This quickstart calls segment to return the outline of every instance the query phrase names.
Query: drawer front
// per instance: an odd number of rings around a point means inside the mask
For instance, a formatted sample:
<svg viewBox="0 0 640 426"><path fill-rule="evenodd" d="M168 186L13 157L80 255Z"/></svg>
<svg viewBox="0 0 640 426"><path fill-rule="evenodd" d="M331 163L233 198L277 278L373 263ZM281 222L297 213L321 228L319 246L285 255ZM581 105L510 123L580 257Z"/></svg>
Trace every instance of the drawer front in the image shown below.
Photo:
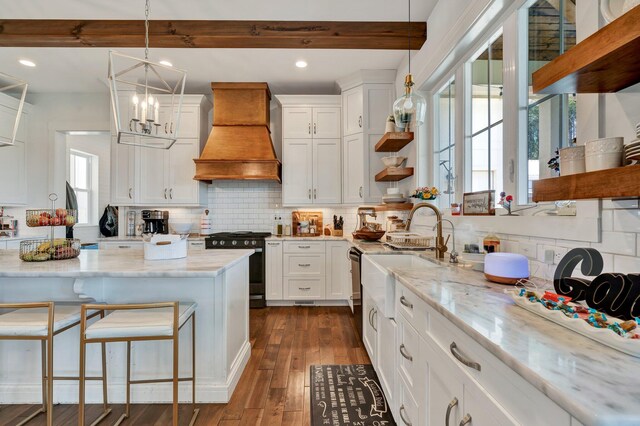
<svg viewBox="0 0 640 426"><path fill-rule="evenodd" d="M111 250L116 249L114 250L121 249L143 249L143 242L101 242L98 247L101 249Z"/></svg>
<svg viewBox="0 0 640 426"><path fill-rule="evenodd" d="M307 241L284 241L284 253L308 253L325 254L325 242Z"/></svg>
<svg viewBox="0 0 640 426"><path fill-rule="evenodd" d="M399 313L411 324L421 337L425 338L429 331L429 312L427 304L411 291L402 285L398 285L396 289L396 313Z"/></svg>
<svg viewBox="0 0 640 426"><path fill-rule="evenodd" d="M521 424L542 424L569 425L571 421L569 414L554 402L465 333L438 312L432 311L430 315L431 325L431 337L427 338L443 351L466 375L473 378L477 384L496 400L503 408ZM527 404L523 404L521 399L516 395L527 395Z"/></svg>
<svg viewBox="0 0 640 426"><path fill-rule="evenodd" d="M286 254L284 259L285 273L286 276L325 276L325 255L318 255L292 254Z"/></svg>
<svg viewBox="0 0 640 426"><path fill-rule="evenodd" d="M203 241L190 241L189 240L188 245L189 250L194 250L196 251L205 250L205 242Z"/></svg>
<svg viewBox="0 0 640 426"><path fill-rule="evenodd" d="M401 378L399 381L398 407L396 423L400 426L417 426L423 424L422 419L420 417L420 411L415 398L411 393L405 381Z"/></svg>
<svg viewBox="0 0 640 426"><path fill-rule="evenodd" d="M399 375L404 379L405 384L416 400L421 400L424 393L426 371L424 367L419 361L420 357L420 338L416 330L410 325L406 319L401 316L398 320L398 337L396 347L396 357Z"/></svg>
<svg viewBox="0 0 640 426"><path fill-rule="evenodd" d="M324 288L325 284L323 278L285 278L284 282L285 288L285 298L291 300L319 300L324 299Z"/></svg>

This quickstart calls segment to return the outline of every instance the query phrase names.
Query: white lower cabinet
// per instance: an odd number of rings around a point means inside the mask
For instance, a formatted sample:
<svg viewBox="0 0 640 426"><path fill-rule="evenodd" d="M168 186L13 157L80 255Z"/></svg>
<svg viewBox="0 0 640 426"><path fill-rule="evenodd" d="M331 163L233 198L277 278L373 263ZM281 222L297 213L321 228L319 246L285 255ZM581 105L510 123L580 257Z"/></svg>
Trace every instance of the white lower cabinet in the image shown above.
<svg viewBox="0 0 640 426"><path fill-rule="evenodd" d="M272 300L283 300L283 241L267 241L266 245L265 256L266 260L265 265L265 269L266 275L265 279L266 293L265 297L267 301Z"/></svg>
<svg viewBox="0 0 640 426"><path fill-rule="evenodd" d="M363 342L373 366L378 372L377 365L378 356L377 347L377 328L376 324L377 318L377 307L372 298L368 295L366 290L363 289L362 298L363 331Z"/></svg>
<svg viewBox="0 0 640 426"><path fill-rule="evenodd" d="M351 300L351 280L350 271L351 265L348 257L349 245L346 241L327 241L325 254L326 262L326 298L333 300Z"/></svg>
<svg viewBox="0 0 640 426"><path fill-rule="evenodd" d="M99 244L99 249L104 250L132 249L143 249L144 243L141 241L121 241L119 242L115 241L111 242L111 241L106 242L102 240Z"/></svg>
<svg viewBox="0 0 640 426"><path fill-rule="evenodd" d="M396 360L398 355L397 334L398 327L394 318L387 318L383 315L379 315L376 319L378 328L377 349L377 357L378 359L376 371L389 406L393 415L397 418L398 383L396 371Z"/></svg>

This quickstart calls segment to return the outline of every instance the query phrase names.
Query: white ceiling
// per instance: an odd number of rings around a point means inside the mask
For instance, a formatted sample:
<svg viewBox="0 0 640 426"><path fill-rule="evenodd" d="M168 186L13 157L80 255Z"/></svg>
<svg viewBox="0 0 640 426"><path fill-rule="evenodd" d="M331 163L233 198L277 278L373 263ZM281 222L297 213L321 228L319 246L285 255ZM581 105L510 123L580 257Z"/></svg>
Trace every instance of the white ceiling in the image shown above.
<svg viewBox="0 0 640 426"><path fill-rule="evenodd" d="M406 51L368 50L271 49L150 49L151 60L169 60L175 66L187 71L187 93L209 93L210 81L267 81L274 93L337 93L336 80L360 69L397 69ZM407 17L407 0L191 0L151 0L151 19L260 20L404 21ZM0 48L0 71L29 81L31 93L56 92L106 92L107 49L77 48ZM144 19L144 0L99 0L30 0L26 1L0 0L2 19ZM426 21L438 0L419 0L412 3L412 21ZM118 49L123 52L138 57L143 57L143 49ZM38 65L34 68L27 68L17 62L22 58L28 58ZM294 63L302 58L310 64L304 69L297 69Z"/></svg>

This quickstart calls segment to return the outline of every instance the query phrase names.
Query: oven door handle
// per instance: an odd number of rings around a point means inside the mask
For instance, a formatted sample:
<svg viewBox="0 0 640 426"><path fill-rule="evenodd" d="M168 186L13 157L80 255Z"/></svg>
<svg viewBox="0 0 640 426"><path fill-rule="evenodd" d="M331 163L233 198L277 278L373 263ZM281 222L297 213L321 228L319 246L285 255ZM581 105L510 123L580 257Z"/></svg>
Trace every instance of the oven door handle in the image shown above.
<svg viewBox="0 0 640 426"><path fill-rule="evenodd" d="M254 249L256 253L260 253L263 252L263 248L256 248Z"/></svg>

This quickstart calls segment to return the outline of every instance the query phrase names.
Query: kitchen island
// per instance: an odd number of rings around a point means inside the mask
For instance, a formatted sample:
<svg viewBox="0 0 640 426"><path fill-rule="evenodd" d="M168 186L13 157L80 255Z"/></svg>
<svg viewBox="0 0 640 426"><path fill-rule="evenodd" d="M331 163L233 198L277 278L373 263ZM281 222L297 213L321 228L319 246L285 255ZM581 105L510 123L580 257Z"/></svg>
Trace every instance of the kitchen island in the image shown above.
<svg viewBox="0 0 640 426"><path fill-rule="evenodd" d="M86 301L91 299L107 303L138 303L168 301L184 301L197 302L196 386L198 402L228 402L250 356L249 329L249 257L254 250L191 251L187 258L161 261L145 261L142 249L120 250L83 250L77 259L43 262L22 262L15 250L0 252L0 302L67 301ZM0 341L0 404L37 402L40 398L40 360L39 341ZM169 342L160 342L135 342L132 347L132 374L134 379L171 377L172 355ZM54 346L55 376L77 375L79 363L79 327L56 336ZM125 343L107 344L109 394L111 402L123 402L125 394ZM132 402L171 402L171 384L143 384L132 387ZM191 326L188 322L180 332L180 375L190 374L191 352ZM73 381L55 381L54 402L73 403L78 401L78 384ZM99 345L89 345L87 355L89 375L98 375L100 366ZM101 401L101 382L90 381L87 385L87 402ZM190 383L181 383L180 400L190 398Z"/></svg>

